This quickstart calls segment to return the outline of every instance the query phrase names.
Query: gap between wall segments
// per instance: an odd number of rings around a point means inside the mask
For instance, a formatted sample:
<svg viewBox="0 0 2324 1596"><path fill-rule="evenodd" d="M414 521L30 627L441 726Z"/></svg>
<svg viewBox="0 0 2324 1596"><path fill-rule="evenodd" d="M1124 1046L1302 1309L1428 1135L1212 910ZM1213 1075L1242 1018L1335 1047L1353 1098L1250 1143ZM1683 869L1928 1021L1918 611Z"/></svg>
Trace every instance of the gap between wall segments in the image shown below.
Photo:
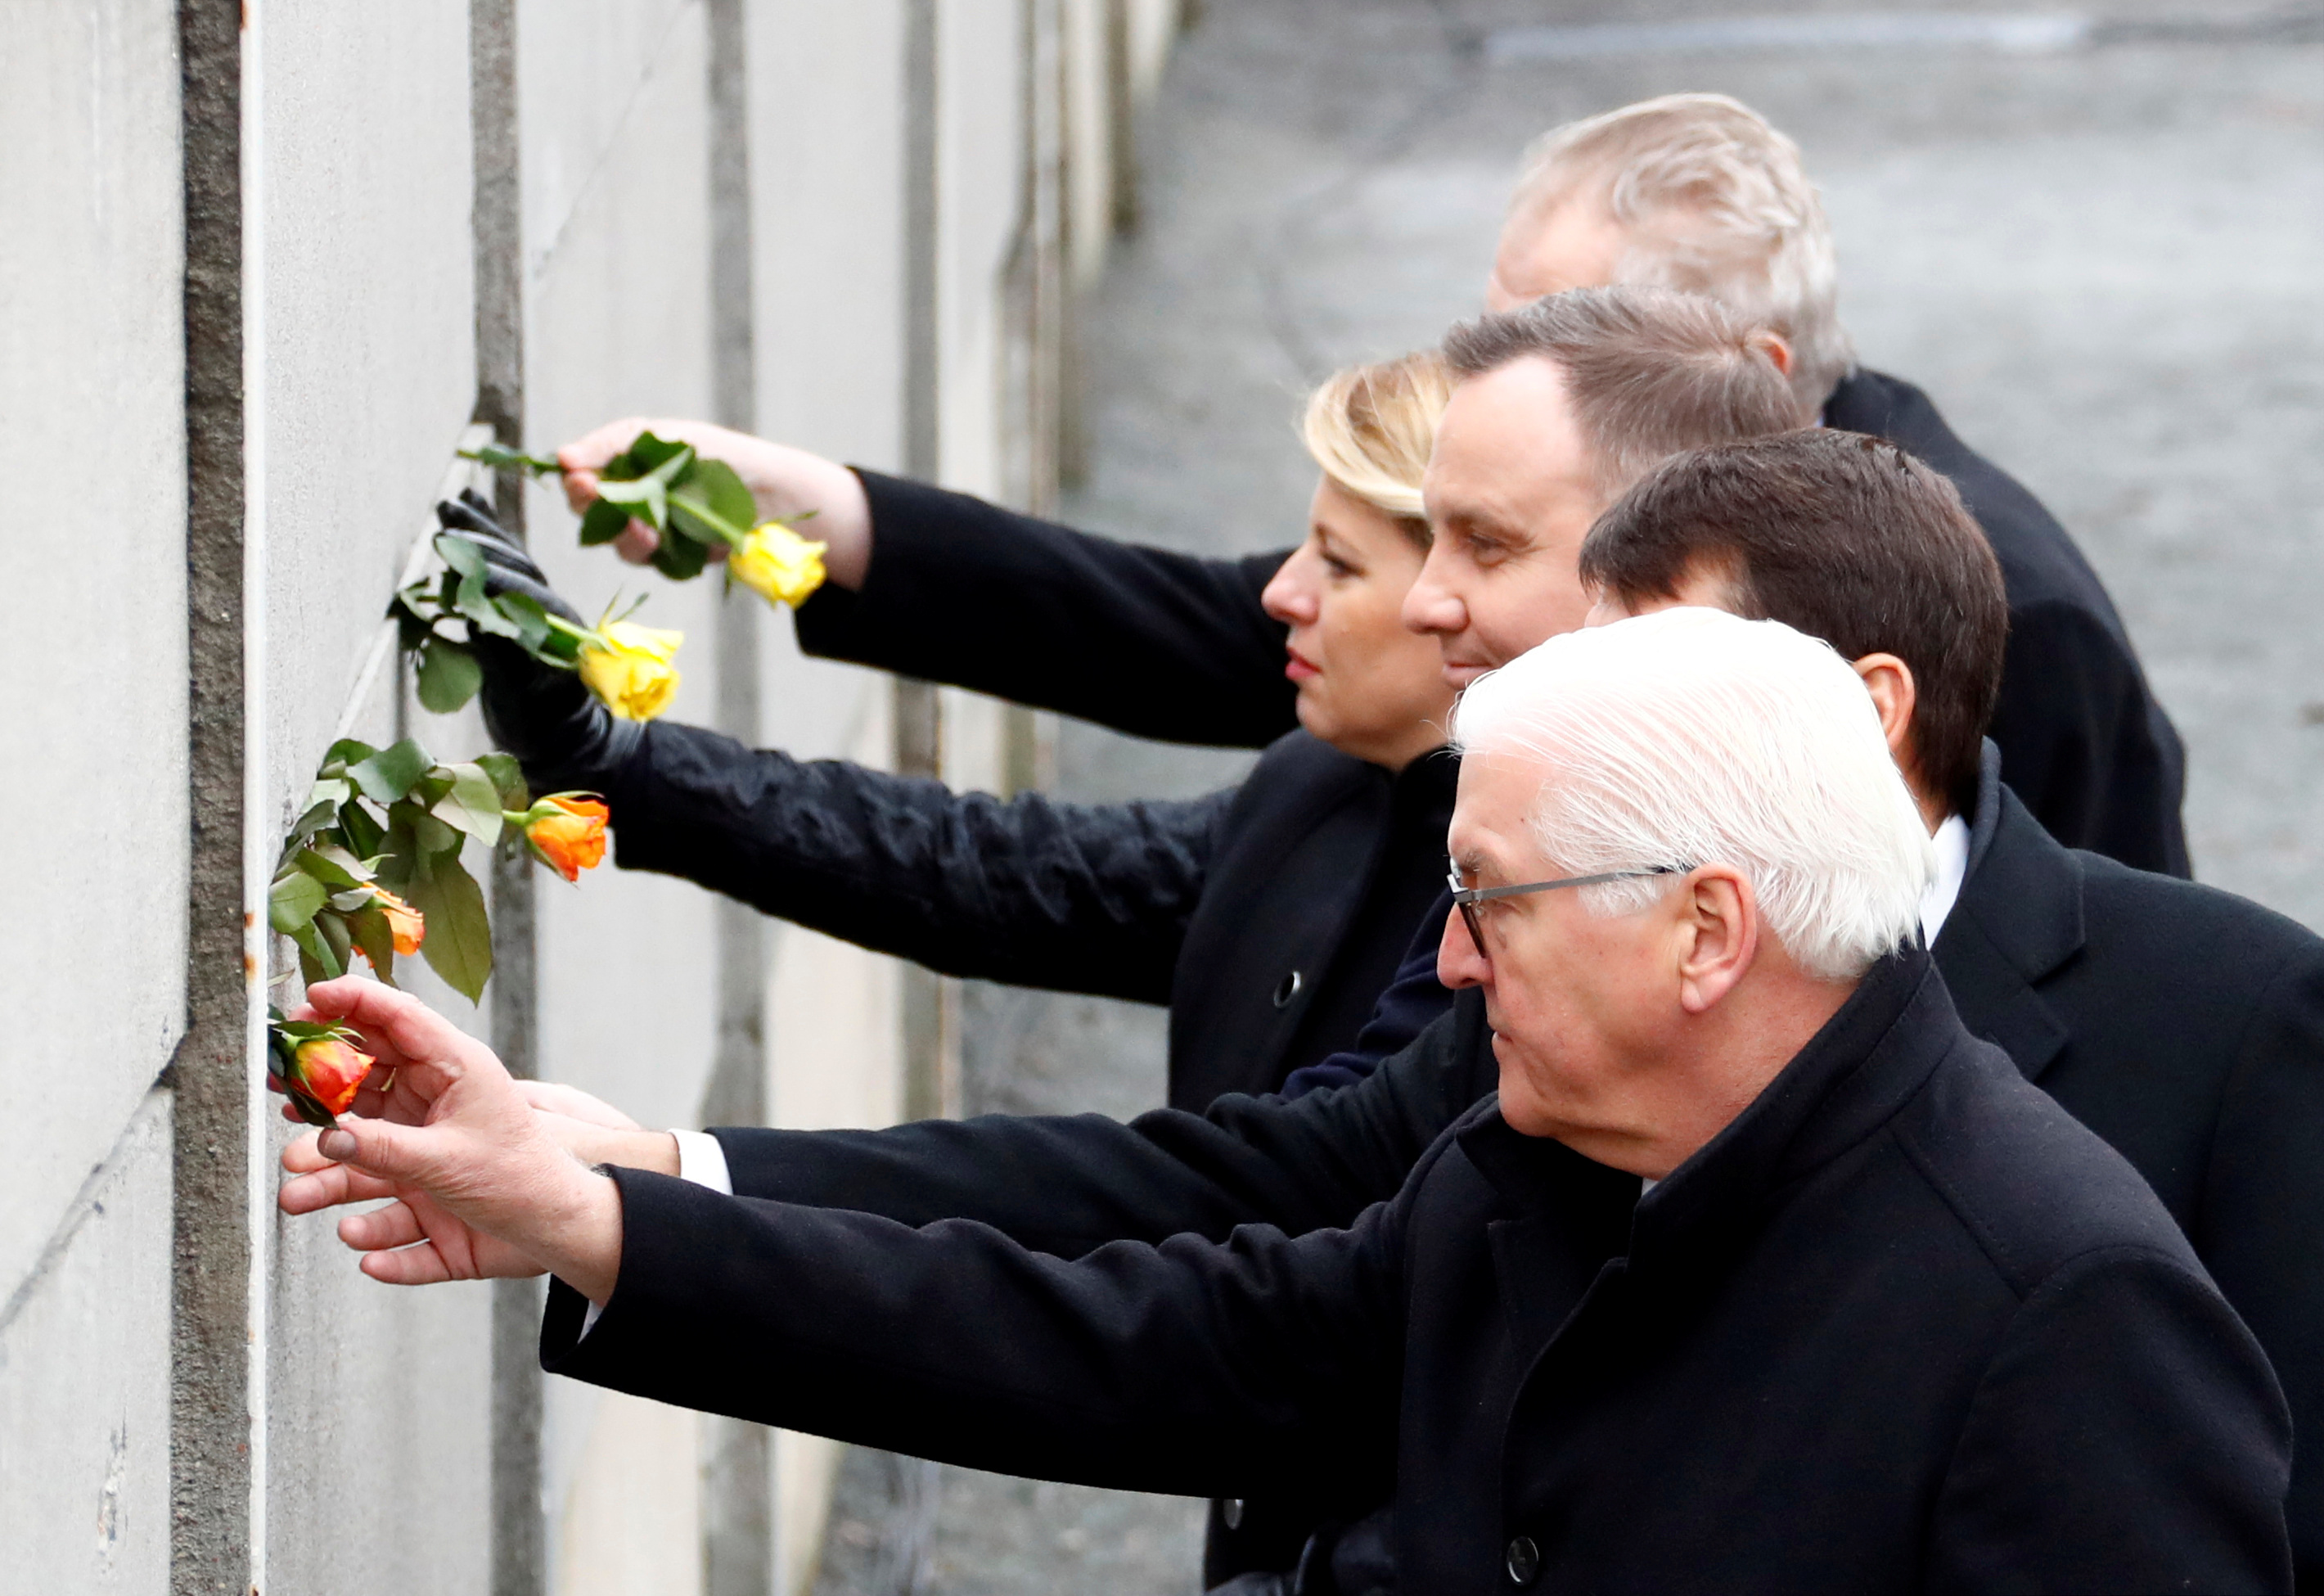
<svg viewBox="0 0 2324 1596"><path fill-rule="evenodd" d="M462 451L473 451L494 439L493 429L484 423L473 423L462 430L455 446L454 457L425 512L423 526L412 542L392 591L400 591L424 577L434 556L434 539L441 530L434 512L437 503L456 498L464 487L483 491L488 474L479 463L460 457ZM347 695L332 735L333 743L350 736L380 677L395 652L400 634L399 624L392 614L380 623Z"/></svg>

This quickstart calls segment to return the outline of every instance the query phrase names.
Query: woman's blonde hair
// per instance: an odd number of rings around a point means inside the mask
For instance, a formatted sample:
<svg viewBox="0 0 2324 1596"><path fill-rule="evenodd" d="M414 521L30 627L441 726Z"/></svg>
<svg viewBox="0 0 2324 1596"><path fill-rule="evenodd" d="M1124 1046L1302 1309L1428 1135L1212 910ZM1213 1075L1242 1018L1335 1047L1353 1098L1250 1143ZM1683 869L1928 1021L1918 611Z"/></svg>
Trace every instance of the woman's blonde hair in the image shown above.
<svg viewBox="0 0 2324 1596"><path fill-rule="evenodd" d="M1310 395L1301 426L1302 441L1322 471L1341 491L1391 517L1419 546L1427 547L1428 532L1422 504L1422 484L1438 422L1451 394L1451 376L1438 352L1429 349L1389 361L1344 369L1327 379Z"/></svg>

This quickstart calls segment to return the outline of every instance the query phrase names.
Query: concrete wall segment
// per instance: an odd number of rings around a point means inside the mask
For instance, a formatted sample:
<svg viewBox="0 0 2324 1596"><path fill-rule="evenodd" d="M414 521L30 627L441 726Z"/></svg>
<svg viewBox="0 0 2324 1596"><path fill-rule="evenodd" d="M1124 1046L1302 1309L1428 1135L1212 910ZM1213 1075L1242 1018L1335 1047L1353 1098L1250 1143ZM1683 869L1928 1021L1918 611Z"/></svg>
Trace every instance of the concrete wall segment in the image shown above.
<svg viewBox="0 0 2324 1596"><path fill-rule="evenodd" d="M0 1301L15 1288L164 1066L184 1026L186 923L174 898L187 869L185 494L178 75L173 7L152 0L97 0L24 18L0 55L0 193L8 194L11 223L0 238L0 430L19 459L66 473L70 489L37 532L28 522L0 550L18 658L65 662L64 690L16 694L0 722L0 762L20 776L0 792L0 870L12 883L12 912L0 922L0 1021L12 1041L0 1077L16 1101L41 1105L0 1123ZM89 1002L88 972L103 970L118 983L103 1005Z"/></svg>
<svg viewBox="0 0 2324 1596"><path fill-rule="evenodd" d="M8 1590L129 1596L164 1589L170 1570L170 1340L165 1318L142 1307L169 1300L172 1205L171 1099L165 1091L143 1098L105 1163L77 1196L66 1227L32 1279L0 1311L0 1546L6 1548L4 1582Z"/></svg>

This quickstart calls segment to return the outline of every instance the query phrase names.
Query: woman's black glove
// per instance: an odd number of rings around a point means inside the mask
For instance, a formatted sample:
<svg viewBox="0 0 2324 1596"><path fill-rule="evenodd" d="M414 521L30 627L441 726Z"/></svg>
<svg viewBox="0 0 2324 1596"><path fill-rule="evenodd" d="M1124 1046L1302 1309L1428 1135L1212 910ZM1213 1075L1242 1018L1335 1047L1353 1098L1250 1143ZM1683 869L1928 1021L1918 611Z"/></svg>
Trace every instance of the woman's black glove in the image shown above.
<svg viewBox="0 0 2324 1596"><path fill-rule="evenodd" d="M572 671L544 664L509 640L474 632L471 645L484 674L479 701L488 732L496 744L517 758L534 792L586 789L605 792L642 743L643 726L614 717ZM438 503L438 512L441 526L475 542L486 562L486 588L491 595L519 594L536 601L548 612L576 623L586 623L549 585L544 574L521 546L499 526L487 502L469 489L458 500Z"/></svg>

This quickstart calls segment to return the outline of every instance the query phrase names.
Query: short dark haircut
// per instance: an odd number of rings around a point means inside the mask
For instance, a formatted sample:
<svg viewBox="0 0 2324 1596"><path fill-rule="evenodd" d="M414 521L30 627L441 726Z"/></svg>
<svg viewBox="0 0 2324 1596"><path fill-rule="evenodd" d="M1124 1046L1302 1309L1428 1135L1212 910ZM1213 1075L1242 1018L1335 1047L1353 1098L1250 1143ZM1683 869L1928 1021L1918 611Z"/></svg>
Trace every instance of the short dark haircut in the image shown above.
<svg viewBox="0 0 2324 1596"><path fill-rule="evenodd" d="M1851 661L1878 651L1896 655L1912 672L1916 688L1911 751L1919 784L1964 814L1974 808L1982 741L1999 688L2009 613L2001 573L1989 545L1950 481L1888 442L1849 432L1816 429L1692 450L1665 460L1599 518L1580 551L1581 577L1610 598L1628 603L1675 596L1691 574L1722 580L1730 609L1748 619L1774 619L1827 641Z"/></svg>
<svg viewBox="0 0 2324 1596"><path fill-rule="evenodd" d="M1443 355L1456 380L1480 376L1528 357L1543 357L1558 365L1600 487L1610 499L1666 457L1684 448L1792 429L1811 420L1774 358L1775 336L1712 300L1655 287L1600 287L1552 294L1518 308L1457 324L1443 339Z"/></svg>

